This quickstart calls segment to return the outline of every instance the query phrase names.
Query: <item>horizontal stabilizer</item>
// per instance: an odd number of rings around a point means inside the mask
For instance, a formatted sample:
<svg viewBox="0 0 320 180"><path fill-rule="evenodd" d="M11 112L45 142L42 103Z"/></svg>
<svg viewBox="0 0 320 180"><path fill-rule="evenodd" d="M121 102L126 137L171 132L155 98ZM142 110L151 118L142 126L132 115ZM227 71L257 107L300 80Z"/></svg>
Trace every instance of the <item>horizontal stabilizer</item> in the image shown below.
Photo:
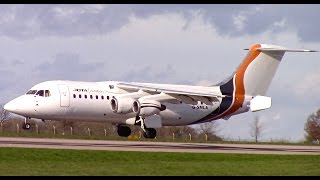
<svg viewBox="0 0 320 180"><path fill-rule="evenodd" d="M262 96L257 96L253 98L250 102L250 109L253 113L254 112L270 108L271 106L271 99L270 97Z"/></svg>
<svg viewBox="0 0 320 180"><path fill-rule="evenodd" d="M319 52L315 50L299 49L289 49L283 48L285 49L270 48L257 48L257 50L264 51L278 51L293 52Z"/></svg>
<svg viewBox="0 0 320 180"><path fill-rule="evenodd" d="M316 50L300 49L292 49L280 46L272 45L265 44L261 44L261 47L254 48L255 50L262 51L274 51L291 52L319 52ZM243 49L246 50L250 50L248 47L247 49Z"/></svg>

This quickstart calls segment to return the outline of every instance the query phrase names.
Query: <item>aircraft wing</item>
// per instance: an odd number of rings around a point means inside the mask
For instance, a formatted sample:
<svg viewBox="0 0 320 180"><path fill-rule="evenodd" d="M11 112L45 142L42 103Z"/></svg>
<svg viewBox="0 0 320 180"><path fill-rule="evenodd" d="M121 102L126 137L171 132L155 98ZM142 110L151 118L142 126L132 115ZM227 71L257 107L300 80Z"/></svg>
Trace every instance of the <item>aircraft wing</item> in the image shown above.
<svg viewBox="0 0 320 180"><path fill-rule="evenodd" d="M187 86L172 85L150 84L138 83L124 83L122 82L117 84L117 87L124 90L133 91L139 91L139 90L154 94L158 94L161 96L156 96L154 97L159 97L159 101L165 101L171 99L167 96L171 96L171 98L174 98L184 102L193 104L197 104L197 100L203 102L207 104L212 104L212 101L217 101L218 99L216 98L220 98L225 96L224 95L217 93L211 92L207 89L211 87L202 87L206 89L196 88L193 87L195 86L190 86L190 90Z"/></svg>

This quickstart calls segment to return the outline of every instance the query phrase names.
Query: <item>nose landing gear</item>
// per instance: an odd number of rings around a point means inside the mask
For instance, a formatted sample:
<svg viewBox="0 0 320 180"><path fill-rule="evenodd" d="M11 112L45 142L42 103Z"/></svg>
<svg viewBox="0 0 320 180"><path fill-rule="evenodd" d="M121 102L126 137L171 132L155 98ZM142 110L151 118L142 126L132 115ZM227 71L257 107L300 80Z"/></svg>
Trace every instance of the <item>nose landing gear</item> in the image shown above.
<svg viewBox="0 0 320 180"><path fill-rule="evenodd" d="M23 129L28 130L32 127L31 126L29 123L24 123L22 126Z"/></svg>
<svg viewBox="0 0 320 180"><path fill-rule="evenodd" d="M29 130L31 127L30 123L27 122L28 119L30 119L30 117L26 117L24 123L22 124L22 128L25 130Z"/></svg>

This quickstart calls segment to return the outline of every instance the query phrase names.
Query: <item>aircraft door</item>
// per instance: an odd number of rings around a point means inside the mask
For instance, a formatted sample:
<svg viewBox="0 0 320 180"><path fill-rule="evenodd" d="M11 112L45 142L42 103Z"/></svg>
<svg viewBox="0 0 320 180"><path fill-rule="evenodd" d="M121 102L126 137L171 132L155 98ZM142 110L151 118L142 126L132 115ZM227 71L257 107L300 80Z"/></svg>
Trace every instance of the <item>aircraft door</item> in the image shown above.
<svg viewBox="0 0 320 180"><path fill-rule="evenodd" d="M62 84L58 85L58 86L60 94L60 106L63 107L68 107L70 104L70 100L69 89L67 85Z"/></svg>

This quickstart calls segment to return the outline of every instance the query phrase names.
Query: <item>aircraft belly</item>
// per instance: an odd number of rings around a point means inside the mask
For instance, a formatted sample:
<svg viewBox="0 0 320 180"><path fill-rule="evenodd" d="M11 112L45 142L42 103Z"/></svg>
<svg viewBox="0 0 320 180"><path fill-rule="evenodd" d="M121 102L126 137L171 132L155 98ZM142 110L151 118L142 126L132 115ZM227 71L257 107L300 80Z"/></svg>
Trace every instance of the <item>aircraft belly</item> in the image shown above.
<svg viewBox="0 0 320 180"><path fill-rule="evenodd" d="M162 118L162 122L163 126L187 125L192 123L204 117L209 114L216 108L215 106L205 105L200 105L180 104L171 104L167 103L166 105L167 109L159 113Z"/></svg>

